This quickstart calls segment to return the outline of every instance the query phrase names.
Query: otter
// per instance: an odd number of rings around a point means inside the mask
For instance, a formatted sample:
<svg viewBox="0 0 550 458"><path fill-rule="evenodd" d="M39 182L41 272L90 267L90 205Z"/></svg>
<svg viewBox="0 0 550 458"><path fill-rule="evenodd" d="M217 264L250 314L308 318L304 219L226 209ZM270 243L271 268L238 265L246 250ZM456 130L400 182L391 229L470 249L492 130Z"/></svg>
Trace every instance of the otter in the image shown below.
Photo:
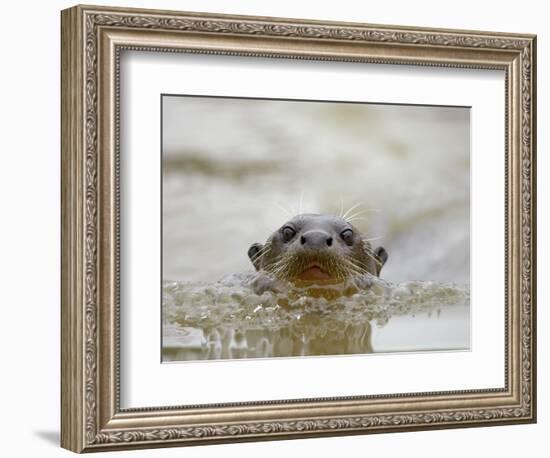
<svg viewBox="0 0 550 458"><path fill-rule="evenodd" d="M273 233L264 244L254 243L249 248L248 255L258 274L250 283L256 295L268 291L282 291L284 283L302 286L307 285L328 285L349 282L359 289L364 289L370 285L373 277L379 277L381 269L388 259L388 254L383 247L373 248L369 241L363 237L360 231L342 217L319 214L302 214L294 217Z"/></svg>

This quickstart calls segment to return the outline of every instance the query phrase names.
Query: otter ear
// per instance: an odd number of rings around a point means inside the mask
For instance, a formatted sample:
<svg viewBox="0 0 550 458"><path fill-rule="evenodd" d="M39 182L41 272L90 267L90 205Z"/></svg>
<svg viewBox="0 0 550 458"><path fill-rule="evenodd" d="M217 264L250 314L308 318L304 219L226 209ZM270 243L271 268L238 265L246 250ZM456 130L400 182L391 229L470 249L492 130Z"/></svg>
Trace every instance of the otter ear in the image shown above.
<svg viewBox="0 0 550 458"><path fill-rule="evenodd" d="M388 258L388 254L384 248L380 246L375 249L374 252L378 262L377 261L376 266L377 276L379 276L382 268L386 262Z"/></svg>
<svg viewBox="0 0 550 458"><path fill-rule="evenodd" d="M253 243L248 250L248 256L251 261L258 272L260 269L260 261L259 256L263 247L263 245L259 243Z"/></svg>

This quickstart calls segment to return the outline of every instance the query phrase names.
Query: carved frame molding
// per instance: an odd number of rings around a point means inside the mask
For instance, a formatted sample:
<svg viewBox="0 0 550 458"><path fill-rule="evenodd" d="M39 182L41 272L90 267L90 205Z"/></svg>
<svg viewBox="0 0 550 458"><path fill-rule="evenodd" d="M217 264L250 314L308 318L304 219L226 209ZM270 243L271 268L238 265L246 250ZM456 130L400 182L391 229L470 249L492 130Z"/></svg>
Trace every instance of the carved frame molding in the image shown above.
<svg viewBox="0 0 550 458"><path fill-rule="evenodd" d="M529 422L536 421L536 334L535 317L536 239L535 84L536 40L535 36L312 21L78 6L62 11L62 442L62 446L77 452L99 450L377 432ZM502 390L488 390L313 399L198 406L174 406L155 409L119 409L118 300L118 240L119 58L123 49L151 52L184 52L265 57L493 69L506 71L506 294L506 387Z"/></svg>

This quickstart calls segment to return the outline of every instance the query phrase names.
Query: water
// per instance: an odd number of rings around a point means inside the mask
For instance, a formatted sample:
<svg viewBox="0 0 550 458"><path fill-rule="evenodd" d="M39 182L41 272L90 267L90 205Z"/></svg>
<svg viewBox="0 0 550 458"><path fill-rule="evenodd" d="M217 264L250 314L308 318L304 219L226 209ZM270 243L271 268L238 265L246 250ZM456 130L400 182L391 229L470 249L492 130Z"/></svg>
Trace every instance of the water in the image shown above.
<svg viewBox="0 0 550 458"><path fill-rule="evenodd" d="M469 288L463 285L416 281L398 284L375 279L372 287L359 292L349 285L336 285L320 288L313 285L303 289L290 286L282 293L266 292L260 296L253 293L248 284L255 274L232 275L214 283L190 282L163 282L163 361L229 359L376 353L403 351L456 350L469 348Z"/></svg>
<svg viewBox="0 0 550 458"><path fill-rule="evenodd" d="M339 214L342 206L346 209L358 203L362 213L353 225L386 248L390 256L381 276L395 282L419 280L468 283L470 256L470 183L469 110L464 108L426 107L227 99L191 97L164 97L163 110L163 274L164 280L215 281L229 274L247 271L251 266L245 252L252 243L265 241L270 234L292 216L301 213Z"/></svg>
<svg viewBox="0 0 550 458"><path fill-rule="evenodd" d="M470 274L470 111L465 108L298 102L169 96L163 99L163 262L163 361L406 351L456 350L469 348L470 330L469 288ZM308 296L299 291L288 291L286 297L253 294L246 285L247 273L252 267L246 253L252 242L264 243L270 234L298 212L336 214L357 204L361 213L352 223L377 246L382 244L390 256L381 273L382 281L372 289L358 294L340 294L339 299Z"/></svg>

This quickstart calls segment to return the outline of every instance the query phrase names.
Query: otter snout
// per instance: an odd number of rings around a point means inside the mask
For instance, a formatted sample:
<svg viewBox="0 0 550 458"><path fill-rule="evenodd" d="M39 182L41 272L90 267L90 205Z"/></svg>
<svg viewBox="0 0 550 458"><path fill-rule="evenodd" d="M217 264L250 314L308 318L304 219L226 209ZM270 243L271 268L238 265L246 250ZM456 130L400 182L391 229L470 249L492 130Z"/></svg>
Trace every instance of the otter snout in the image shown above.
<svg viewBox="0 0 550 458"><path fill-rule="evenodd" d="M323 249L332 246L333 242L333 236L327 232L320 230L311 230L302 234L300 238L300 243L304 248L313 249Z"/></svg>
<svg viewBox="0 0 550 458"><path fill-rule="evenodd" d="M255 243L248 249L248 255L254 266L260 274L253 287L258 294L262 294L266 289L265 285L273 285L281 280L291 281L321 283L379 276L382 267L387 259L387 254L383 247L374 248L361 232L342 217L332 215L310 214L300 214L288 221L271 235L265 244ZM277 285L271 289L276 290Z"/></svg>

